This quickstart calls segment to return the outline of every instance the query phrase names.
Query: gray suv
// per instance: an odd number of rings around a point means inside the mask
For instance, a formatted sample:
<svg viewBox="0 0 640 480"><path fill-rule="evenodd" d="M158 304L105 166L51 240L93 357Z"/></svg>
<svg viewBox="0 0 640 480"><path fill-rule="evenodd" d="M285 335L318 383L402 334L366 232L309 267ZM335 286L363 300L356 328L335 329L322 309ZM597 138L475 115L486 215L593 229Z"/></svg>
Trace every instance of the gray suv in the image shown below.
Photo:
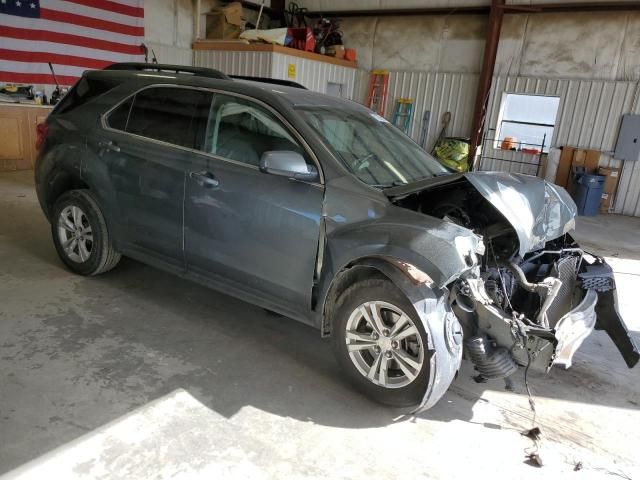
<svg viewBox="0 0 640 480"><path fill-rule="evenodd" d="M53 241L63 264L80 275L96 275L114 268L123 254L318 328L323 336L330 336L341 368L366 395L387 405L429 408L441 398L458 372L463 356L473 362L480 378L506 378L520 367L547 370L556 364L569 368L574 352L595 327L609 333L630 368L638 362L640 355L616 309L616 290L611 270L602 259L584 252L568 234L574 227L575 205L563 189L531 176L503 173L452 173L382 117L360 105L275 80L231 78L215 70L164 65L117 64L100 71L87 71L38 129L37 195L51 226Z"/></svg>

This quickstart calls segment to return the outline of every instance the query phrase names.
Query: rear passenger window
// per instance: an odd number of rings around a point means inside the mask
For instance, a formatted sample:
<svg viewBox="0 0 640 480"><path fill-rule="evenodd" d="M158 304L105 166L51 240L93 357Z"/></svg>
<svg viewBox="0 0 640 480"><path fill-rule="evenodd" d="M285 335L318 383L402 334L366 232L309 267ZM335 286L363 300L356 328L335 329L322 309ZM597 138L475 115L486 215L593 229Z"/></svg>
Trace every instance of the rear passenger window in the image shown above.
<svg viewBox="0 0 640 480"><path fill-rule="evenodd" d="M204 139L204 151L223 157L252 165L259 166L261 156L264 152L282 150L297 152L304 156L308 163L312 164L305 151L277 117L254 102L233 96L216 94L212 103Z"/></svg>
<svg viewBox="0 0 640 480"><path fill-rule="evenodd" d="M126 131L127 122L133 101L133 96L119 106L109 115L108 120L108 125L112 128L119 130Z"/></svg>
<svg viewBox="0 0 640 480"><path fill-rule="evenodd" d="M126 101L111 113L107 121L110 127L148 138L188 148L201 148L206 118L211 101L212 93L191 89L164 87L144 89L133 97L133 104L129 110Z"/></svg>
<svg viewBox="0 0 640 480"><path fill-rule="evenodd" d="M119 83L102 79L90 78L84 75L63 98L54 110L55 114L61 114L69 112L95 98L107 92L115 87Z"/></svg>

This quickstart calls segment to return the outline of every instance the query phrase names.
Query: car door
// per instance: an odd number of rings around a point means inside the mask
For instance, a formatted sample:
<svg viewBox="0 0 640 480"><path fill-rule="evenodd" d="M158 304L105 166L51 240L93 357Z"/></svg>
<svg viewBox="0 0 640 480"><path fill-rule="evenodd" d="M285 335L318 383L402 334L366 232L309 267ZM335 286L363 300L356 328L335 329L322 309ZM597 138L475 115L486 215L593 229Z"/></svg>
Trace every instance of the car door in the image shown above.
<svg viewBox="0 0 640 480"><path fill-rule="evenodd" d="M185 209L185 255L188 270L222 284L231 289L290 310L309 313L319 236L319 230L324 190L320 183L310 183L261 172L259 166L261 155L267 151L287 150L300 152L309 162L315 162L294 131L271 109L261 103L229 94L216 94L210 111L200 155L194 156L186 182Z"/></svg>
<svg viewBox="0 0 640 480"><path fill-rule="evenodd" d="M212 97L211 93L194 89L166 86L153 86L140 91L111 112L106 119L106 128L98 142L98 148L102 154L107 156L108 173L115 192L119 221L123 231L121 237L125 250L136 250L169 263L180 269L184 269L183 240L183 207L185 174L195 142L197 113L201 105L205 105L207 111Z"/></svg>

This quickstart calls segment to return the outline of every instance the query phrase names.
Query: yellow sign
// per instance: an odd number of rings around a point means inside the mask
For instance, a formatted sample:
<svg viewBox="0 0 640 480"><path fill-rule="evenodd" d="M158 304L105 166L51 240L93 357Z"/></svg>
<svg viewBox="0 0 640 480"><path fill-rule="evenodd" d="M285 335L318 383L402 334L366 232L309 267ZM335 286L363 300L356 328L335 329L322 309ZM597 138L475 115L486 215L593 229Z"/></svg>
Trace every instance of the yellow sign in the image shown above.
<svg viewBox="0 0 640 480"><path fill-rule="evenodd" d="M296 77L296 65L294 64L288 64L288 78L293 79L297 78Z"/></svg>

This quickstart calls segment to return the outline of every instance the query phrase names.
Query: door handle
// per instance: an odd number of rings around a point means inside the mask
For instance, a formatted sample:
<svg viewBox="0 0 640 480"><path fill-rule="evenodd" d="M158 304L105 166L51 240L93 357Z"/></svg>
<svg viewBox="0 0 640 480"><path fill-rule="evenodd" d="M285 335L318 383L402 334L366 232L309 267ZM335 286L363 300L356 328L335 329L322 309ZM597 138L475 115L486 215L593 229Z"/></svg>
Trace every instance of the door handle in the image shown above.
<svg viewBox="0 0 640 480"><path fill-rule="evenodd" d="M205 171L201 171L197 172L191 172L190 177L194 180L201 186L209 188L213 187L217 187L219 185L219 181L211 172Z"/></svg>
<svg viewBox="0 0 640 480"><path fill-rule="evenodd" d="M99 143L98 141L98 146L102 149L106 150L110 150L116 152L120 152L120 147L112 141L100 141Z"/></svg>

